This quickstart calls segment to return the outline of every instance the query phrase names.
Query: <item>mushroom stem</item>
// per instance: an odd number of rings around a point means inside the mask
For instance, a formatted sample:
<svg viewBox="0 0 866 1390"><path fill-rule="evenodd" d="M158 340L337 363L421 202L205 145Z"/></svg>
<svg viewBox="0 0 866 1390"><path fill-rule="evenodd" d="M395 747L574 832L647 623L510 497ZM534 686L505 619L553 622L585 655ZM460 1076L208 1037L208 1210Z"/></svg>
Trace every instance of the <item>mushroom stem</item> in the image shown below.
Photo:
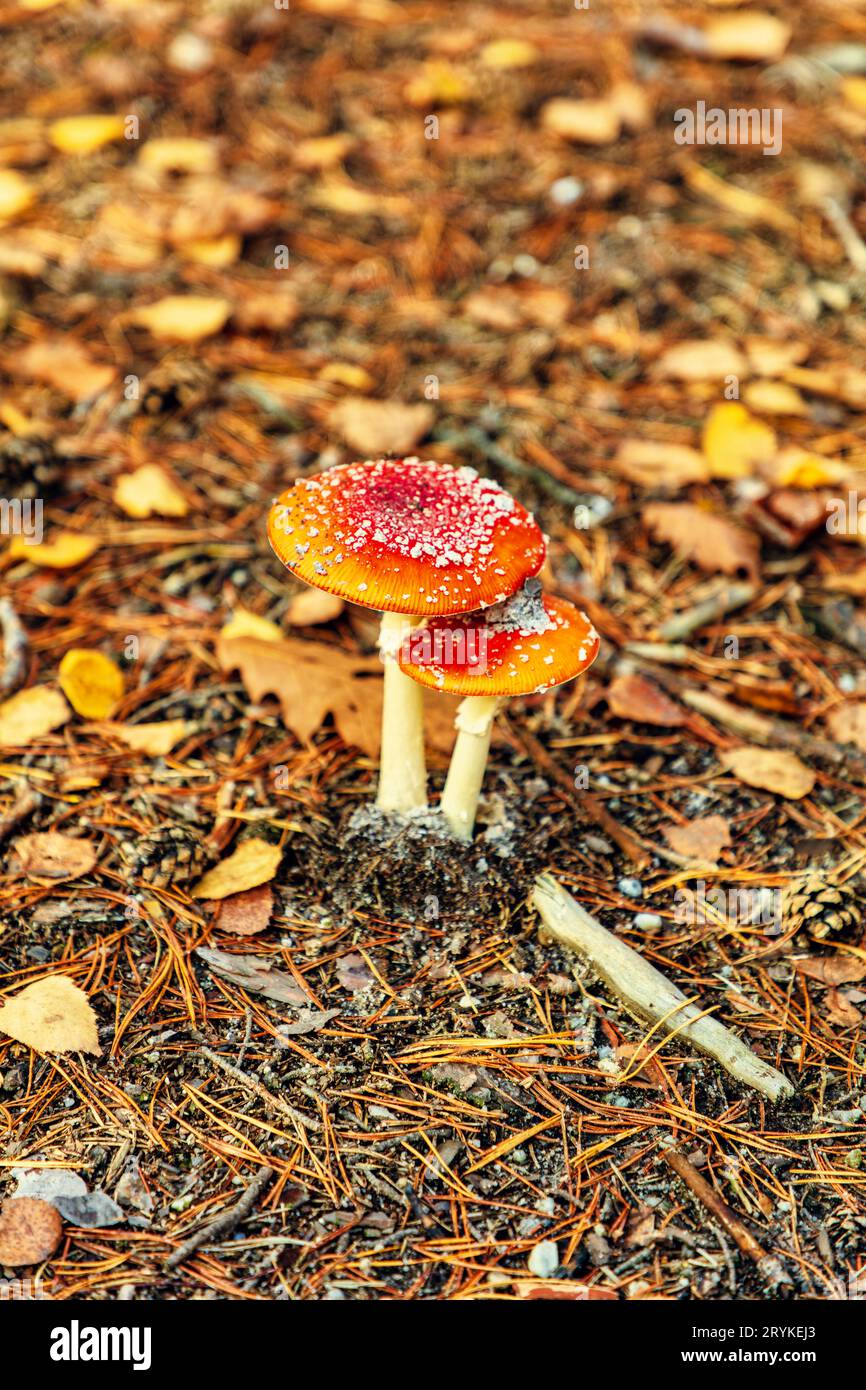
<svg viewBox="0 0 866 1390"><path fill-rule="evenodd" d="M423 718L423 692L421 687L401 671L396 657L403 639L417 620L400 614L386 612L382 616L378 645L384 666L384 686L381 739L380 776L377 803L380 810L404 813L425 809L427 805Z"/></svg>
<svg viewBox="0 0 866 1390"><path fill-rule="evenodd" d="M468 843L471 839L489 750L493 721L502 701L496 696L471 696L464 699L458 708L455 724L458 732L440 804L440 809L456 837Z"/></svg>

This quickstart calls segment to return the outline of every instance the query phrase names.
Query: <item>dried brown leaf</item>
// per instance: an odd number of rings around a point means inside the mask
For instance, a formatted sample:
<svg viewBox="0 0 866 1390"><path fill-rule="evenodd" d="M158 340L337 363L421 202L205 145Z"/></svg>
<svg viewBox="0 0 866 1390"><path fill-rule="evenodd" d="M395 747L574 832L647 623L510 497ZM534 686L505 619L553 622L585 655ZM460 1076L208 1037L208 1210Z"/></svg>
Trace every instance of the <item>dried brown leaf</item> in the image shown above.
<svg viewBox="0 0 866 1390"><path fill-rule="evenodd" d="M230 895L222 900L216 920L216 925L223 931L239 935L254 935L264 930L269 924L273 910L274 898L272 889L267 884Z"/></svg>
<svg viewBox="0 0 866 1390"><path fill-rule="evenodd" d="M7 1200L0 1210L0 1266L14 1267L38 1264L50 1258L60 1241L63 1223L60 1214L54 1205L41 1199L32 1197L14 1197Z"/></svg>
<svg viewBox="0 0 866 1390"><path fill-rule="evenodd" d="M426 402L411 405L393 401L370 400L360 397L351 397L339 402L333 409L330 416L330 425L343 440L365 457L377 457L390 454L400 456L409 454L430 429L434 419L434 410Z"/></svg>
<svg viewBox="0 0 866 1390"><path fill-rule="evenodd" d="M607 689L607 699L611 712L618 717L664 727L677 727L685 721L685 714L678 704L669 698L656 684L645 677L637 674L618 676Z"/></svg>
<svg viewBox="0 0 866 1390"><path fill-rule="evenodd" d="M197 948L196 953L207 965L212 972L247 990L278 1001L294 1005L309 1005L310 999L291 975L274 967L268 957L249 955L238 955L211 948Z"/></svg>
<svg viewBox="0 0 866 1390"><path fill-rule="evenodd" d="M754 581L760 576L760 549L758 537L724 518L687 503L653 503L644 510L645 522L657 539L667 542L685 559L692 561L705 571L734 574L742 570Z"/></svg>
<svg viewBox="0 0 866 1390"><path fill-rule="evenodd" d="M721 815L713 815L688 822L684 825L666 824L661 827L664 836L671 848L688 859L716 862L721 850L731 844L730 830L727 822Z"/></svg>
<svg viewBox="0 0 866 1390"><path fill-rule="evenodd" d="M97 863L97 849L90 841L55 831L33 833L19 838L13 844L24 872L29 876L50 879L67 879L80 877L90 872Z"/></svg>
<svg viewBox="0 0 866 1390"><path fill-rule="evenodd" d="M779 794L789 799L799 799L811 793L816 779L815 773L809 768L791 751L770 749L745 745L718 753L720 763L740 780L750 786Z"/></svg>

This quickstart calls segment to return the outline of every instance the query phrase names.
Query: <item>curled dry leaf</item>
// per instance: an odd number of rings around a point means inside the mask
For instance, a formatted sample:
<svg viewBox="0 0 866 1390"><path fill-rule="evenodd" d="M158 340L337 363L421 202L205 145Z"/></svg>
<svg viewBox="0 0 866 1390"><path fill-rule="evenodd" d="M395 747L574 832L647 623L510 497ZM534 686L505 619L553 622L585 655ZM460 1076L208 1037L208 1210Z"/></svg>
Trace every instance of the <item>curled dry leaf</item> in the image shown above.
<svg viewBox="0 0 866 1390"><path fill-rule="evenodd" d="M344 741L371 755L378 751L378 717L381 706L381 663L377 658L354 657L334 647L291 639L265 641L255 638L221 638L217 646L217 657L223 670L239 669L245 686L254 701L272 693L279 699L285 724L301 741L308 741L330 712Z"/></svg>
<svg viewBox="0 0 866 1390"><path fill-rule="evenodd" d="M154 337L163 341L196 342L219 333L231 314L232 307L228 300L216 297L172 295L132 311L130 320L148 331Z"/></svg>
<svg viewBox="0 0 866 1390"><path fill-rule="evenodd" d="M14 842L14 847L23 870L29 876L50 879L70 879L80 877L92 871L98 861L96 847L89 841L55 831L46 831L21 837Z"/></svg>
<svg viewBox="0 0 866 1390"><path fill-rule="evenodd" d="M687 381L719 380L729 375L743 376L748 373L748 367L745 359L737 347L724 340L697 340L682 341L671 346L664 352L654 365L653 375Z"/></svg>
<svg viewBox="0 0 866 1390"><path fill-rule="evenodd" d="M71 711L63 695L56 689L44 685L19 691L0 705L0 747L21 747L36 741L67 722L71 716Z"/></svg>
<svg viewBox="0 0 866 1390"><path fill-rule="evenodd" d="M172 720L134 725L109 722L105 722L98 726L99 732L118 739L132 749L153 757L165 756L189 733L193 726L191 722L183 719Z"/></svg>
<svg viewBox="0 0 866 1390"><path fill-rule="evenodd" d="M238 955L210 948L197 948L196 953L207 965L212 972L247 990L284 1003L305 1006L310 1004L310 999L291 975L274 967L267 956Z"/></svg>
<svg viewBox="0 0 866 1390"><path fill-rule="evenodd" d="M794 753L787 750L776 750L747 745L718 753L720 763L729 770L741 781L753 787L779 794L789 799L799 799L809 794L814 787L816 776Z"/></svg>
<svg viewBox="0 0 866 1390"><path fill-rule="evenodd" d="M722 848L730 846L731 842L729 827L727 822L721 815L713 815L691 821L683 825L667 824L661 827L664 836L671 848L679 854L689 859L716 862Z"/></svg>
<svg viewBox="0 0 866 1390"><path fill-rule="evenodd" d="M120 475L115 486L114 501L127 515L136 518L145 518L155 514L168 517L182 517L187 515L189 508L185 497L169 474L158 465L148 464L137 468L133 473Z"/></svg>
<svg viewBox="0 0 866 1390"><path fill-rule="evenodd" d="M274 903L273 890L266 884L258 887L235 893L223 899L217 916L216 923L220 930L239 935L252 935L263 931L268 925L272 915Z"/></svg>
<svg viewBox="0 0 866 1390"><path fill-rule="evenodd" d="M667 696L655 683L640 675L631 674L616 677L607 690L607 700L612 713L619 717L665 727L677 727L685 721L685 714L678 704Z"/></svg>
<svg viewBox="0 0 866 1390"><path fill-rule="evenodd" d="M58 675L60 685L69 702L77 713L89 719L103 719L110 715L124 694L124 680L120 669L101 652L85 649L71 649L64 656L60 664Z"/></svg>
<svg viewBox="0 0 866 1390"><path fill-rule="evenodd" d="M840 1027L845 1028L858 1027L863 1021L862 1015L851 1000L841 991L831 986L827 990L824 1000L826 1014L830 1021Z"/></svg>
<svg viewBox="0 0 866 1390"><path fill-rule="evenodd" d="M274 878L282 857L282 852L278 847L256 837L252 837L241 842L231 855L208 871L191 890L191 895L196 898L213 900L223 899L248 889L256 888Z"/></svg>
<svg viewBox="0 0 866 1390"><path fill-rule="evenodd" d="M7 1200L0 1210L0 1266L15 1267L38 1264L50 1258L56 1249L62 1234L62 1218L53 1204L35 1197L14 1197Z"/></svg>
<svg viewBox="0 0 866 1390"><path fill-rule="evenodd" d="M86 561L102 545L99 538L73 532L62 532L49 543L30 544L25 536L13 536L8 552L11 559L18 560L22 559L38 566L60 570L72 568Z"/></svg>
<svg viewBox="0 0 866 1390"><path fill-rule="evenodd" d="M85 993L64 975L55 975L36 981L5 1002L0 1010L0 1031L40 1053L80 1051L100 1055L96 1017Z"/></svg>
<svg viewBox="0 0 866 1390"><path fill-rule="evenodd" d="M434 412L429 404L422 403L410 405L394 401L380 401L351 397L339 402L333 409L330 416L330 425L349 445L367 458L391 454L399 456L409 454L429 430L434 420Z"/></svg>
<svg viewBox="0 0 866 1390"><path fill-rule="evenodd" d="M756 536L724 518L687 503L653 503L644 510L646 524L658 539L667 542L685 559L693 561L704 571L731 574L744 570L752 580L757 580L760 574L759 541Z"/></svg>

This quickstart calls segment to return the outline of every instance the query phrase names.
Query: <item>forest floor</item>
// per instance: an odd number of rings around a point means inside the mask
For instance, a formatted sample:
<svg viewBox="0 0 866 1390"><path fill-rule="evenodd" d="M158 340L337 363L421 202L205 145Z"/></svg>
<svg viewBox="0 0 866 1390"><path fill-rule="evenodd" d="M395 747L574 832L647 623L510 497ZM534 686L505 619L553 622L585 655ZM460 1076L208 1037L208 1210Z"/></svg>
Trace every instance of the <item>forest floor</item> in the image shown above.
<svg viewBox="0 0 866 1390"><path fill-rule="evenodd" d="M98 1026L99 1053L0 1023L0 1197L66 1195L54 1248L5 1269L63 1299L846 1298L866 1264L866 949L859 944L866 838L866 560L856 514L865 476L866 9L860 3L775 6L776 20L728 6L449 5L437 0L294 0L289 11L261 4L95 3L0 7L5 80L0 108L0 462L4 528L0 732L0 988L8 1004L23 988L65 976L87 997L69 1028ZM473 465L532 507L549 538L546 585L587 609L603 639L600 661L576 684L511 706L498 725L475 844L465 849L375 819L379 686L374 616L299 587L268 550L265 515L279 490L332 464L391 451ZM794 1098L772 1106L676 1037L652 1034L570 953L542 937L526 896L547 867L586 907L792 1081ZM678 143L677 110L762 110L782 144ZM452 706L429 696L432 798L446 771Z"/></svg>

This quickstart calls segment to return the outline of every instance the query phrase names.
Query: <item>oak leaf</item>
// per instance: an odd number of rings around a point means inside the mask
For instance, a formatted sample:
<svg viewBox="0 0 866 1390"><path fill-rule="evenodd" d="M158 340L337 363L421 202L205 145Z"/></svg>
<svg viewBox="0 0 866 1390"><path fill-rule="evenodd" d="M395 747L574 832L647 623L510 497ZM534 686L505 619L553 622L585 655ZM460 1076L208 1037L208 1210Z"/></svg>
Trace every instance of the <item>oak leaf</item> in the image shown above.
<svg viewBox="0 0 866 1390"><path fill-rule="evenodd" d="M768 749L747 745L718 753L720 763L734 774L737 779L753 787L779 794L789 799L799 799L811 792L817 776L790 750Z"/></svg>
<svg viewBox="0 0 866 1390"><path fill-rule="evenodd" d="M275 694L279 699L285 724L301 741L308 741L330 712L343 740L374 757L379 747L378 725L381 709L381 662L376 658L354 657L332 646L293 639L266 641L256 638L226 638L221 635L217 647L217 658L223 670L239 669L245 686L253 700L258 701L266 694Z"/></svg>
<svg viewBox="0 0 866 1390"><path fill-rule="evenodd" d="M0 1011L0 1031L41 1053L79 1051L100 1055L96 1017L86 995L65 975L54 975L35 981L16 995L7 999Z"/></svg>
<svg viewBox="0 0 866 1390"><path fill-rule="evenodd" d="M657 538L670 544L683 559L694 561L704 571L732 574L744 569L751 579L758 579L760 571L759 541L756 535L739 527L725 518L688 503L653 503L645 509L644 515L647 525Z"/></svg>

